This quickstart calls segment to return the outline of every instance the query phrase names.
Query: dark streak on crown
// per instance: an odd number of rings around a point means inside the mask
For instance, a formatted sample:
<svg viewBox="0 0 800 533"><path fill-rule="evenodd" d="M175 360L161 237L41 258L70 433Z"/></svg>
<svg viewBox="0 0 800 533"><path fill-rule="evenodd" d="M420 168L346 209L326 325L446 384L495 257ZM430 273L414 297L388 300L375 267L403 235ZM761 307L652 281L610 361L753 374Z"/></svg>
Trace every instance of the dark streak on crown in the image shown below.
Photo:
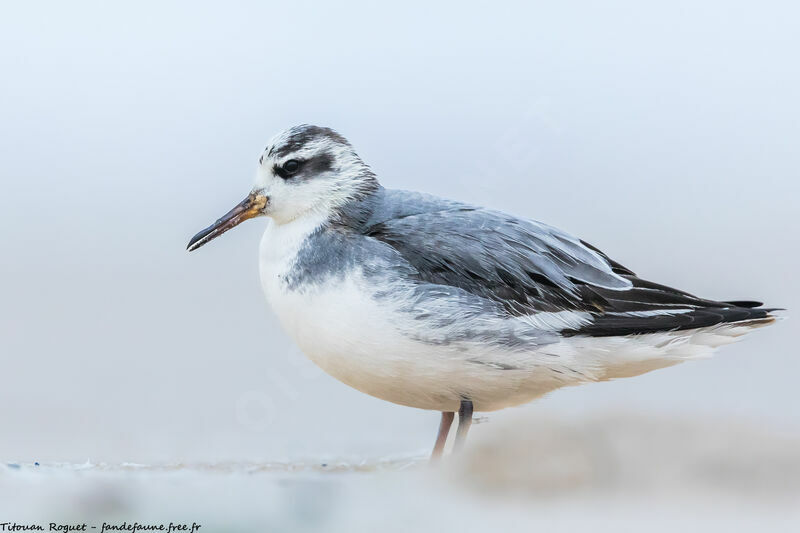
<svg viewBox="0 0 800 533"><path fill-rule="evenodd" d="M282 157L299 150L308 143L319 138L325 138L346 146L350 146L349 142L342 136L335 131L329 128L310 125L301 125L292 129L287 139L279 145L271 148L268 156Z"/></svg>

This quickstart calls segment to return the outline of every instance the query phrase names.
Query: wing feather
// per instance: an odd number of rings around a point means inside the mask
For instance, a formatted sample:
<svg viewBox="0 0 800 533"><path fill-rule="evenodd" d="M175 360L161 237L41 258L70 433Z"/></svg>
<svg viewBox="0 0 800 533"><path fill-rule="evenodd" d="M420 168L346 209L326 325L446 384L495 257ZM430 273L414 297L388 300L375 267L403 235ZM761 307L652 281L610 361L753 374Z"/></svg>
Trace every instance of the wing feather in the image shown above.
<svg viewBox="0 0 800 533"><path fill-rule="evenodd" d="M631 282L613 271L613 267L604 257L567 234L541 223L519 219L503 213L477 208L460 206L449 210L422 213L386 220L370 226L365 234L390 245L415 269L421 281L454 286L502 303L513 314L528 314L539 311L557 311L567 309L597 309L598 298L587 293L586 286L615 291L625 290L632 286Z"/></svg>
<svg viewBox="0 0 800 533"><path fill-rule="evenodd" d="M504 213L447 201L439 203L426 196L414 196L407 205L373 221L363 228L363 233L394 248L411 267L419 281L458 288L499 303L512 317L569 310L591 312L591 321L578 329L562 330L564 334L579 334L597 336L622 335L709 326L725 322L771 320L770 309L758 308L759 303L750 301L720 302L699 298L688 293L639 278L633 272L591 245L557 229L538 222L521 219Z"/></svg>

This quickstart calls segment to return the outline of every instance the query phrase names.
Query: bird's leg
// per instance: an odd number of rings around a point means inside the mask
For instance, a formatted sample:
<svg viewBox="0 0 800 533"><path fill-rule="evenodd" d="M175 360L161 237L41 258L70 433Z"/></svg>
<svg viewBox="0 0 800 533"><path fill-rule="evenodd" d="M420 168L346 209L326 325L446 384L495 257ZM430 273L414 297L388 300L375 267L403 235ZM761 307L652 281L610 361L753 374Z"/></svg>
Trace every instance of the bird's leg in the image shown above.
<svg viewBox="0 0 800 533"><path fill-rule="evenodd" d="M454 419L454 412L442 412L438 435L436 441L431 457L431 461L434 461L440 458L443 452L444 448L449 432L452 423Z"/></svg>
<svg viewBox="0 0 800 533"><path fill-rule="evenodd" d="M454 451L460 450L463 445L472 422L473 408L473 402L464 398L461 402L459 412L459 420L454 447Z"/></svg>

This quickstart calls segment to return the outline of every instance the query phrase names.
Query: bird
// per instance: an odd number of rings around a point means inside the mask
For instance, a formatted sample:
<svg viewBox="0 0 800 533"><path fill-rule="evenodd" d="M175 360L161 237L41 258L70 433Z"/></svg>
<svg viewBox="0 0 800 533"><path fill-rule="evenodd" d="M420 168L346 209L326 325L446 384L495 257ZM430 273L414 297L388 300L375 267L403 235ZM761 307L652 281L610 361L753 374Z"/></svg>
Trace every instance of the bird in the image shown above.
<svg viewBox="0 0 800 533"><path fill-rule="evenodd" d="M459 415L453 450L463 447L475 412L487 412L524 404L562 387L635 376L692 359L709 356L717 348L776 320L778 308L765 308L757 301L715 301L646 280L587 242L548 225L495 210L417 192L383 188L375 173L342 135L329 128L305 124L289 128L273 137L258 159L255 183L247 198L190 240L187 250L196 250L249 218L270 218L259 245L259 271L262 290L284 330L316 365L341 382L364 393L400 405L442 413L431 460L442 457L455 415Z"/></svg>

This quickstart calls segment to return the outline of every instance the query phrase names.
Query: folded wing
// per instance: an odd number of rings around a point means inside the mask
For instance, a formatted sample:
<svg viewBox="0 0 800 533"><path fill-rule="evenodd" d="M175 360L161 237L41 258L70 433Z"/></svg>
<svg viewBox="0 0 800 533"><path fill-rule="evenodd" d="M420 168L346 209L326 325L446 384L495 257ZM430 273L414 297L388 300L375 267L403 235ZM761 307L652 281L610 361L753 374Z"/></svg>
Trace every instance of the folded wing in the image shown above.
<svg viewBox="0 0 800 533"><path fill-rule="evenodd" d="M581 328L561 332L568 335L611 336L703 327L728 322L771 320L770 309L758 309L759 302L717 302L696 297L688 293L638 278L632 271L613 261L597 249L553 227L494 211L459 204L449 203L444 209L401 215L374 223L365 229L365 234L391 246L413 267L420 281L456 287L500 303L509 315L520 316L546 312L574 311L586 313L589 318Z"/></svg>

